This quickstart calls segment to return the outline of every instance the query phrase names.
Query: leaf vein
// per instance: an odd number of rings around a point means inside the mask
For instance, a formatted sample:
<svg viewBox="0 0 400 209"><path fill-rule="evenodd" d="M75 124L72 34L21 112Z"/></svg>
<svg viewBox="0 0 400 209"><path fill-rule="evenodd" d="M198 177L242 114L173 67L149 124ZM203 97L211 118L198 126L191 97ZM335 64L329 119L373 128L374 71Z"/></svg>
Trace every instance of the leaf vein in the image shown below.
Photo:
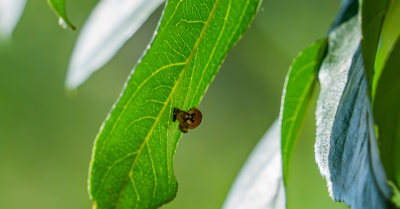
<svg viewBox="0 0 400 209"><path fill-rule="evenodd" d="M154 177L154 185L153 194L152 198L154 199L155 198L155 194L157 189L157 183L158 185L157 179L156 170L155 170L153 158L152 159L150 148L148 142L147 144L147 149L151 163Z"/></svg>
<svg viewBox="0 0 400 209"><path fill-rule="evenodd" d="M162 71L171 67L178 66L186 64L187 63L183 62L181 63L174 63L166 65L163 66L154 71L151 75L142 82L140 84L135 91L130 97L126 104L123 105L122 110L118 115L115 122L114 122L112 127L109 133L109 135L112 135L114 131L116 126L121 118L121 115L123 115L127 108L130 104L135 96L138 92L144 85L145 84L158 73ZM100 155L104 147L104 146L100 149L99 153ZM104 144L106 144L108 137L105 140Z"/></svg>
<svg viewBox="0 0 400 209"><path fill-rule="evenodd" d="M181 72L164 105L153 124L148 133L144 139L143 142L137 151L137 154L133 162L129 172L130 173L132 172L143 148L148 142L152 133L159 121L166 108L168 103L172 98L181 79L182 78L187 67L200 44L201 41L205 34L207 28L211 20L215 13L216 9L218 5L221 0L217 0L211 12L207 21L200 34L198 39L195 44L190 55L184 63L185 65ZM120 191L119 198L118 196L117 203L121 202L120 201L120 199L122 195L124 185L123 185ZM134 97L133 95L131 98ZM138 89L140 88L139 86ZM126 104L125 107L127 106Z"/></svg>

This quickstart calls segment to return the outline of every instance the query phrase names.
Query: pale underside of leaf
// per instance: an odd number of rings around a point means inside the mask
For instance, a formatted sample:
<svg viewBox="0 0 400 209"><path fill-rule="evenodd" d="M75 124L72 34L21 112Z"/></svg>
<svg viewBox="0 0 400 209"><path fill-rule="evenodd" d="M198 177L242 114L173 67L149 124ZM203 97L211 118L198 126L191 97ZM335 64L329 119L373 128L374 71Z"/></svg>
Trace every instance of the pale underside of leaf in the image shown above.
<svg viewBox="0 0 400 209"><path fill-rule="evenodd" d="M329 179L328 160L330 135L333 124L334 114L336 113L337 107L343 92L347 78L347 74L351 64L352 58L358 46L359 42L360 32L357 27L358 21L353 18L352 20L343 24L330 34L329 39L328 53L321 66L319 74L319 81L321 86L321 90L318 102L316 114L317 116L317 139L315 147L316 149L316 160L320 167L321 174ZM330 86L335 87L335 91L331 91ZM336 68L341 70L332 70L332 68Z"/></svg>
<svg viewBox="0 0 400 209"><path fill-rule="evenodd" d="M172 123L172 114L175 107L185 110L198 105L209 84L217 72L226 54L247 28L258 7L259 0L209 0L205 1L189 0L171 0L167 2L162 19L152 43L126 84L124 91L103 126L96 140L92 159L89 179L91 197L97 208L155 208L171 200L176 194L177 185L173 171L173 158L181 132L178 129L178 123Z"/></svg>
<svg viewBox="0 0 400 209"><path fill-rule="evenodd" d="M96 6L83 27L75 45L70 62L65 86L69 89L75 89L91 76L90 75L99 69L111 59L130 37L131 38L144 22L165 0L122 0L118 1L112 0L101 0Z"/></svg>
<svg viewBox="0 0 400 209"><path fill-rule="evenodd" d="M329 192L335 201L344 201L354 209L367 208L373 209L386 208L386 202L390 195L390 190L386 183L386 178L380 161L374 129L374 125L368 92L368 82L364 73L363 62L359 44L361 38L359 20L355 17L334 30L329 37L329 51L321 66L319 77L321 89L316 112L317 128L316 145L315 143L316 160L321 173L327 180Z"/></svg>
<svg viewBox="0 0 400 209"><path fill-rule="evenodd" d="M285 190L283 182L282 169L282 162L280 145L281 141L280 132L281 130L278 118L263 137L254 149L241 170L227 197L224 204L223 209L284 209L286 204L285 195Z"/></svg>
<svg viewBox="0 0 400 209"><path fill-rule="evenodd" d="M27 0L0 0L0 40L2 39L6 39L10 37L22 14L25 7L26 1Z"/></svg>

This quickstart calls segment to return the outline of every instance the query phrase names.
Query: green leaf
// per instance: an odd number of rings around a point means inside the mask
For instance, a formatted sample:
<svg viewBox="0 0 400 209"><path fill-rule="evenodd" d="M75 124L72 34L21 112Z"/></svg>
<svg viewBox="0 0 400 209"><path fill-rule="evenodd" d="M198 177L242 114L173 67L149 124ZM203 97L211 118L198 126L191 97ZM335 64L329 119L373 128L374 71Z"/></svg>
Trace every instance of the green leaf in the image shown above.
<svg viewBox="0 0 400 209"><path fill-rule="evenodd" d="M214 77L228 51L238 40L248 27L259 6L259 0L168 0L162 19L152 43L127 82L124 90L102 127L96 139L89 175L90 194L96 208L102 209L117 208L130 208L156 208L174 198L177 190L177 185L173 170L173 158L181 133L178 128L178 122L172 122L173 111L175 107L185 110L198 106L208 86ZM208 121L204 117L203 122Z"/></svg>
<svg viewBox="0 0 400 209"><path fill-rule="evenodd" d="M392 0L386 16L382 27L381 40L379 50L376 57L375 70L375 74L373 78L372 92L373 102L376 92L377 84L379 80L385 63L387 58L396 42L400 34L400 0Z"/></svg>
<svg viewBox="0 0 400 209"><path fill-rule="evenodd" d="M400 184L400 110L399 108L400 100L399 94L400 90L400 73L399 69L400 65L400 38L399 38L388 57L379 80L377 88L373 107L375 120L378 127L379 138L382 161L386 171L389 180L393 181L398 188Z"/></svg>
<svg viewBox="0 0 400 209"><path fill-rule="evenodd" d="M300 53L291 66L286 77L281 104L281 113L280 113L282 145L283 176L286 184L287 183L288 171L292 154L303 122L305 117L307 108L311 100L312 93L316 83L318 70L326 48L327 42L327 38L318 41Z"/></svg>
<svg viewBox="0 0 400 209"><path fill-rule="evenodd" d="M381 32L382 24L387 10L389 5L389 0L362 0L361 7L361 20L362 40L361 44L364 63L367 78L369 81L370 87L373 79L374 71L374 66L377 49Z"/></svg>
<svg viewBox="0 0 400 209"><path fill-rule="evenodd" d="M59 22L62 27L64 27L64 23L65 24L73 30L77 29L72 24L67 17L66 13L65 4L65 0L48 0L48 4L51 6L54 11L60 18Z"/></svg>
<svg viewBox="0 0 400 209"><path fill-rule="evenodd" d="M400 208L400 192L399 190L393 182L389 181L388 183L391 187L393 191L393 195L392 200L391 198L393 205L394 203L397 208Z"/></svg>

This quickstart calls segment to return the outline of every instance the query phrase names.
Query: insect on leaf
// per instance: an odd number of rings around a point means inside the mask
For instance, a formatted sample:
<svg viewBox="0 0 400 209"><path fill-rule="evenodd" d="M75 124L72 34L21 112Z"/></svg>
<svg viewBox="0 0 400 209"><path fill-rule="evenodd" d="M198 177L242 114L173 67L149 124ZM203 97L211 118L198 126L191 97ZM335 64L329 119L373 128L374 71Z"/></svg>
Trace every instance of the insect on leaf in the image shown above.
<svg viewBox="0 0 400 209"><path fill-rule="evenodd" d="M179 124L172 122L174 107L185 111L198 106L202 97L231 47L235 44L248 27L259 6L260 0L168 0L156 34L149 48L137 65L133 73L128 80L122 94L104 123L96 139L90 169L89 181L91 198L98 209L121 208L156 208L174 198L177 190L177 184L173 170L173 158L181 132L178 128Z"/></svg>
<svg viewBox="0 0 400 209"><path fill-rule="evenodd" d="M91 76L90 75L96 71L109 61L117 52L129 38L131 38L144 22L165 0L129 0L117 1L103 0L98 3L94 9L83 27L78 39L71 57L66 82L67 89L75 89Z"/></svg>
<svg viewBox="0 0 400 209"><path fill-rule="evenodd" d="M317 79L318 70L326 48L327 40L326 38L313 44L313 45L302 51L294 61L286 77L282 98L281 106L280 121L282 128L281 137L282 135L282 147L283 175L286 183L287 183L288 171L291 156L293 152L301 127L303 121L305 117L307 108L310 102L311 98Z"/></svg>
<svg viewBox="0 0 400 209"><path fill-rule="evenodd" d="M75 30L76 29L69 20L66 14L65 4L65 0L48 0L48 3L52 8L56 14L60 17L59 22L60 25L64 28L69 27L73 30Z"/></svg>

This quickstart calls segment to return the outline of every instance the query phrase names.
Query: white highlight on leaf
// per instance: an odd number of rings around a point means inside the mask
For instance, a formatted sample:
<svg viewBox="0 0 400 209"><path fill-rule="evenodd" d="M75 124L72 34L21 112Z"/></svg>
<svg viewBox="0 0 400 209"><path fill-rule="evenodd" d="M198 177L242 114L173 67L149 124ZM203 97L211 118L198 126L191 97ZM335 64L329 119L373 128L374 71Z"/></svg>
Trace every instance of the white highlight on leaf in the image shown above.
<svg viewBox="0 0 400 209"><path fill-rule="evenodd" d="M89 76L100 68L110 60L123 45L140 27L144 22L165 0L101 0L94 9L83 27L75 46L71 59L66 80L66 87L70 89L75 89L85 81Z"/></svg>
<svg viewBox="0 0 400 209"><path fill-rule="evenodd" d="M58 23L63 29L67 29L68 28L68 24L66 23L62 17L60 17Z"/></svg>
<svg viewBox="0 0 400 209"><path fill-rule="evenodd" d="M230 191L224 204L223 209L284 209L286 203L285 190L283 182L281 150L281 130L279 120L276 120L252 152L235 181Z"/></svg>
<svg viewBox="0 0 400 209"><path fill-rule="evenodd" d="M0 39L3 38L8 38L10 37L22 14L26 3L26 0L0 0Z"/></svg>
<svg viewBox="0 0 400 209"><path fill-rule="evenodd" d="M329 37L329 51L322 64L319 74L321 89L316 111L317 131L315 148L316 160L321 173L326 178L330 194L335 201L344 201L354 209L383 209L387 206L386 199L390 197L390 190L386 182L386 177L379 156L374 129L374 125L368 92L368 83L364 73L364 67L359 45L361 37L359 20L355 17L334 30Z"/></svg>

